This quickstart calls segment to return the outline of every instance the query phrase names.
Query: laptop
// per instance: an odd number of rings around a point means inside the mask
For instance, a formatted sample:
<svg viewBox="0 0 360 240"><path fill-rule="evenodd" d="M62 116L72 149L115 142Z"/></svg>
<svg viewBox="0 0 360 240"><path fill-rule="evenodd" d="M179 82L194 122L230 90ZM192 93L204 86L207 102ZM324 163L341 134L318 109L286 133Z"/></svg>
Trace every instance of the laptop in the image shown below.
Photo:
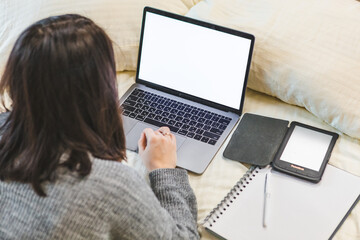
<svg viewBox="0 0 360 240"><path fill-rule="evenodd" d="M148 7L144 7L136 77L136 83L121 97L120 101L123 108L123 117L127 149L137 152L137 144L141 134L145 128L157 129L162 126L168 126L176 137L177 147L177 166L199 174L203 173L241 116L254 43L254 36L250 34Z"/></svg>

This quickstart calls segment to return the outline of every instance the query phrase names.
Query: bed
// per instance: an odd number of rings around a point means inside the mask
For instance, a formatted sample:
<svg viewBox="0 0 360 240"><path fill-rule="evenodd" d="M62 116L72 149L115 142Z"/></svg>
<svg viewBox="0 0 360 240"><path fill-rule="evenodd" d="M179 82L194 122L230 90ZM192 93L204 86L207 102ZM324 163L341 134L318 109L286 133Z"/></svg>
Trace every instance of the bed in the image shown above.
<svg viewBox="0 0 360 240"><path fill-rule="evenodd" d="M146 5L248 32L254 34L256 38L253 58L248 86L245 98L244 112L253 113L293 121L297 121L339 133L340 137L336 144L329 163L344 170L360 176L360 24L360 2L355 0L312 0L308 1L288 0L202 0L104 0L71 1L67 0L56 0L52 1L38 0L28 3L18 0L6 0L0 2L0 9L5 9L0 16L0 74L3 68L12 45L21 30L36 20L51 15L74 12L90 17L107 31L114 42L114 49L117 61L119 92L121 96L134 82L142 9ZM222 154L230 138L228 138L206 170L202 175L189 173L190 182L195 192L198 203L198 223L202 239L216 239L202 228L201 223L206 216L222 199L229 190L246 171L249 166L224 158ZM360 205L358 204L353 210L333 239L351 240L360 238ZM137 155L128 151L128 163L146 177L145 169Z"/></svg>

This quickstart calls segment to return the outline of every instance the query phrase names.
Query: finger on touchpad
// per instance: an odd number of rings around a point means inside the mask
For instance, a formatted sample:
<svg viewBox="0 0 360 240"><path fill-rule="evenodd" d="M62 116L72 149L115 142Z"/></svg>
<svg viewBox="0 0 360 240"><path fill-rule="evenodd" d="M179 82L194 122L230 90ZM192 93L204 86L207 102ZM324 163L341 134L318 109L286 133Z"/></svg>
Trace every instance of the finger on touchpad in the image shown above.
<svg viewBox="0 0 360 240"><path fill-rule="evenodd" d="M137 149L138 140L140 139L141 134L145 128L150 128L154 130L156 130L160 128L158 127L141 122L138 122L131 130L127 135L126 133L126 148L133 151L136 151ZM178 150L186 139L186 138L176 134L174 134L176 138L177 150Z"/></svg>

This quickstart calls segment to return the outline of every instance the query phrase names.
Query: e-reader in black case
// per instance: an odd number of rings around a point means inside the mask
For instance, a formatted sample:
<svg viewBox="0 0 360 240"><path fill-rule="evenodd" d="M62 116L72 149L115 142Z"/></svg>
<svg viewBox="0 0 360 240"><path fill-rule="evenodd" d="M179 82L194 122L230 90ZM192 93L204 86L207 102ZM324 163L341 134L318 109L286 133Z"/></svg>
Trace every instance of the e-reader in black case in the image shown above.
<svg viewBox="0 0 360 240"><path fill-rule="evenodd" d="M257 115L249 113L245 113L242 118L232 136L223 154L224 157L233 160L254 165L265 166L269 164L273 159L281 144L288 129L289 121Z"/></svg>
<svg viewBox="0 0 360 240"><path fill-rule="evenodd" d="M292 122L289 128L289 121L282 120L249 113L245 113L233 134L223 154L224 157L233 160L249 164L263 167L271 163L276 170L280 171L314 182L319 182L327 163L328 162L333 148L338 137L338 134L297 122ZM295 168L290 168L279 159L291 135L295 125L299 126L333 136L332 139L318 174L311 170L305 169L299 170Z"/></svg>

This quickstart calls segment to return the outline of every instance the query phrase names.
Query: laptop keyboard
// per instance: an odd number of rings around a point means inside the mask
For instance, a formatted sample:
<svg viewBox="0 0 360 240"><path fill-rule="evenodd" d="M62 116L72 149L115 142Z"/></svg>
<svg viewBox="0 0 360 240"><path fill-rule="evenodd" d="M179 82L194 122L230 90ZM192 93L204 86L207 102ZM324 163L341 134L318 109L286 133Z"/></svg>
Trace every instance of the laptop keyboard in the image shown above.
<svg viewBox="0 0 360 240"><path fill-rule="evenodd" d="M122 104L123 110L123 115L160 127L165 126L169 127L172 132L206 143L213 145L214 146L232 119L203 109L186 104L136 88Z"/></svg>

